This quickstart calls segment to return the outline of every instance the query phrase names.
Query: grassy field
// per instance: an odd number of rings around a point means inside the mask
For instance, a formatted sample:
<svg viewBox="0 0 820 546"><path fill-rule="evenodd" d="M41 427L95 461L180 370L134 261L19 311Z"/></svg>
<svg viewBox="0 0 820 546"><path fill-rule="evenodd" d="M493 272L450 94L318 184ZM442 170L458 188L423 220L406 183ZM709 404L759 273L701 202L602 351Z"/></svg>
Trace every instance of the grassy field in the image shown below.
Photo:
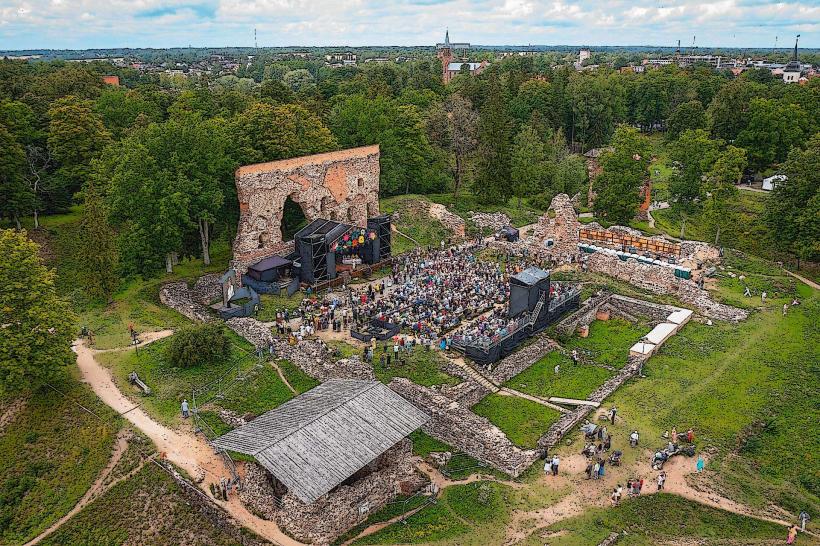
<svg viewBox="0 0 820 546"><path fill-rule="evenodd" d="M767 543L772 539L785 540L785 530L782 526L707 507L670 494L655 494L625 500L617 507L606 509L591 509L584 514L558 523L546 529L548 533L564 533L559 536L550 536L548 542L552 546L595 546L614 532L627 532L617 541L619 545L644 545L693 543L704 544L744 544ZM534 533L524 544L528 546L541 546L546 542L540 531Z"/></svg>
<svg viewBox="0 0 820 546"><path fill-rule="evenodd" d="M15 418L0 429L0 544L21 544L35 536L70 510L85 493L109 459L119 421L111 410L101 402L72 374L53 384L64 396L48 388L34 393L25 399L25 406ZM105 423L84 410L77 404L81 404L103 418ZM0 416L4 412L0 402Z"/></svg>
<svg viewBox="0 0 820 546"><path fill-rule="evenodd" d="M717 323L713 326L691 323L665 344L658 355L649 360L644 369L645 378L628 384L612 397L611 402L618 406L629 427L641 429L647 437L657 437L661 431L676 425L679 431L693 426L700 446L709 445L718 451L708 468L717 477L725 494L755 506L764 506L771 501L795 513L807 506L813 514L820 512L820 475L812 462L820 450L820 437L815 433L820 414L815 395L820 391L820 332L817 327L820 308L818 293L801 284L796 289L802 304L782 316L782 303L791 301L790 293L768 300L766 307L741 324ZM736 298L742 297L742 286L738 282L729 292Z"/></svg>
<svg viewBox="0 0 820 546"><path fill-rule="evenodd" d="M240 544L222 529L213 525L192 506L182 494L177 483L161 469L150 463L132 478L118 484L71 519L56 532L40 544L47 545L64 545L93 544L97 546L113 546L123 544L171 544L231 546Z"/></svg>
<svg viewBox="0 0 820 546"><path fill-rule="evenodd" d="M398 212L399 219L394 224L395 228L413 239L423 246L438 246L441 240L446 240L453 234L437 220L430 217L427 211L430 202L427 198L417 195L403 195L380 200L380 211L384 214L392 214ZM392 254L397 255L413 249L417 246L413 241L396 233L392 233Z"/></svg>
<svg viewBox="0 0 820 546"><path fill-rule="evenodd" d="M374 357L373 367L377 378L387 384L393 377L405 377L420 385L426 386L441 385L454 385L460 383L460 379L447 374L440 369L444 362L442 357L437 351L424 349L418 346L410 353L402 352L401 363L397 365L395 358L391 359L391 366L382 365L379 357L382 353L381 347L377 347ZM392 347L388 345L388 351L392 351Z"/></svg>
<svg viewBox="0 0 820 546"><path fill-rule="evenodd" d="M558 412L535 402L518 397L498 394L490 394L472 408L475 413L486 418L501 429L513 443L523 448L535 448L538 439L561 416Z"/></svg>
<svg viewBox="0 0 820 546"><path fill-rule="evenodd" d="M583 338L576 335L567 340L564 345L567 350L578 349L580 360L585 363L591 361L598 365L611 367L619 369L626 365L630 347L651 330L648 326L632 323L622 319L614 317L606 321L595 320L591 323L588 337Z"/></svg>
<svg viewBox="0 0 820 546"><path fill-rule="evenodd" d="M546 399L552 396L581 399L585 399L599 386L612 376L613 372L591 364L574 364L570 358L557 351L553 351L538 361L529 368L511 379L504 385L513 389ZM556 364L560 364L560 372L555 375L554 368Z"/></svg>
<svg viewBox="0 0 820 546"><path fill-rule="evenodd" d="M491 213L500 212L506 214L514 227L519 227L536 222L543 212L540 208L532 205L529 199L523 199L519 208L517 198L511 198L508 202L503 204L483 205L477 201L475 195L469 192L460 192L458 200L454 200L452 193L434 194L426 196L433 202L445 205L451 211L465 219L471 231L477 232L470 222L470 212L486 212Z"/></svg>

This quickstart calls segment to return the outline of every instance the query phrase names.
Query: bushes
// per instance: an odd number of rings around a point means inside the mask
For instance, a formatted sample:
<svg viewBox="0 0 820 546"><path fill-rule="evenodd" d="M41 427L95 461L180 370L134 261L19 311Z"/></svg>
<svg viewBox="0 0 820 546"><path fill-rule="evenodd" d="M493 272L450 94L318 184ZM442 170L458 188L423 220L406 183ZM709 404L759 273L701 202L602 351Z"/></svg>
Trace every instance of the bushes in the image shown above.
<svg viewBox="0 0 820 546"><path fill-rule="evenodd" d="M218 324L204 323L181 328L171 339L166 350L166 357L173 367L188 368L211 364L228 357L230 350L229 342L222 327Z"/></svg>

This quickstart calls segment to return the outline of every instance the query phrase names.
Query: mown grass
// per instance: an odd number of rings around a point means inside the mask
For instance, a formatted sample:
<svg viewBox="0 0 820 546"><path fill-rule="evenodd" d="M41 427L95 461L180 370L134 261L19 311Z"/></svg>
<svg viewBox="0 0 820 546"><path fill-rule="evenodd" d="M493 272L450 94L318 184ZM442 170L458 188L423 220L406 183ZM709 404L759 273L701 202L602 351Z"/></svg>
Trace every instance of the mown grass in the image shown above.
<svg viewBox="0 0 820 546"><path fill-rule="evenodd" d="M519 208L517 198L511 198L507 203L487 205L479 203L473 193L461 191L456 201L452 193L434 194L428 195L429 200L447 206L449 210L465 219L472 232L477 234L478 230L472 226L469 212L484 212L491 213L500 212L506 214L514 227L519 227L536 222L543 212L540 208L534 205L531 199L523 199Z"/></svg>
<svg viewBox="0 0 820 546"><path fill-rule="evenodd" d="M430 436L419 429L408 435L413 444L413 454L425 458L432 452L449 452L455 454L448 463L441 469L444 474L451 479L456 480L464 479L473 474L491 475L503 479L508 479L506 475L462 453L458 453L453 447Z"/></svg>
<svg viewBox="0 0 820 546"><path fill-rule="evenodd" d="M645 335L650 331L650 327L640 324L635 324L622 319L614 317L606 321L596 320L591 323L588 337L584 338L575 335L565 342L565 348L569 351L576 349L580 352L579 357L582 362L587 362L591 360L596 364L619 369L626 365L630 348Z"/></svg>
<svg viewBox="0 0 820 546"><path fill-rule="evenodd" d="M301 303L305 297L303 292L299 291L290 296L284 296L269 294L260 294L261 306L256 318L261 321L268 322L275 320L277 311L286 309L292 312L300 307Z"/></svg>
<svg viewBox="0 0 820 546"><path fill-rule="evenodd" d="M400 351L400 359L398 364L395 357L391 356L390 366L381 363L382 345L379 345L374 354L373 368L377 378L384 383L388 383L395 377L405 377L422 386L445 385L457 385L461 380L448 374L441 370L443 363L443 357L439 355L437 351L425 349L417 345L411 353ZM387 352L392 355L393 345L387 345Z"/></svg>
<svg viewBox="0 0 820 546"><path fill-rule="evenodd" d="M508 396L495 393L484 398L472 408L476 414L485 417L502 430L512 442L523 448L534 448L539 438L560 416L559 412L532 401L514 396Z"/></svg>
<svg viewBox="0 0 820 546"><path fill-rule="evenodd" d="M712 327L692 322L662 347L659 354L648 361L644 368L645 378L628 384L613 395L611 402L618 406L629 428L638 428L648 437L655 437L675 425L680 431L693 426L700 446L709 445L718 450L708 469L715 472L726 494L754 506L762 506L773 502L795 513L807 507L814 513L820 512L820 474L813 462L820 451L820 435L816 434L820 411L815 399L820 389L820 331L817 326L820 309L818 294L802 284L796 289L803 303L782 316L782 306L789 298L771 299L761 312L756 312L745 322L738 324L716 323Z"/></svg>
<svg viewBox="0 0 820 546"><path fill-rule="evenodd" d="M35 392L26 397L25 408L0 432L0 544L21 544L37 535L70 510L86 492L109 459L116 431L119 426L118 419L88 388L79 382L74 372L53 383L62 395L47 387ZM102 421L82 409L80 404L101 417Z"/></svg>
<svg viewBox="0 0 820 546"><path fill-rule="evenodd" d="M332 543L335 545L341 545L359 535L363 530L372 525L390 520L407 513L430 501L429 497L421 495L413 496L398 495L393 501L374 513L369 515L365 521L354 527L338 538Z"/></svg>
<svg viewBox="0 0 820 546"><path fill-rule="evenodd" d="M519 391L546 399L552 396L580 399L585 399L614 373L592 364L574 364L570 358L557 351L553 351L538 361L529 368L511 379L504 385ZM553 371L556 364L560 364L560 370L558 374Z"/></svg>
<svg viewBox="0 0 820 546"><path fill-rule="evenodd" d="M41 543L45 545L60 545L93 544L99 546L113 546L123 544L171 544L233 546L238 543L223 529L214 525L186 500L177 483L161 469L149 463L131 479L121 482L84 509ZM250 534L242 528L241 534Z"/></svg>
<svg viewBox="0 0 820 546"><path fill-rule="evenodd" d="M623 500L619 506L606 509L590 509L582 515L562 521L546 529L546 533L564 533L557 536L549 536L548 543L552 546L593 546L600 543L613 532L626 533L618 540L618 544L639 545L671 544L697 541L703 544L741 543L745 544L766 543L772 539L785 540L786 529L779 525L704 506L672 494L660 493ZM544 545L543 531L536 531L524 544L528 546Z"/></svg>
<svg viewBox="0 0 820 546"><path fill-rule="evenodd" d="M509 486L490 482L476 482L471 484L452 486L444 490L437 504L430 505L408 518L405 524L394 524L372 535L357 540L354 544L389 544L428 543L464 537L468 541L467 533L473 535L480 530L482 539L487 540L503 537L503 526L509 519L509 498L514 494ZM491 541L484 544L496 543Z"/></svg>

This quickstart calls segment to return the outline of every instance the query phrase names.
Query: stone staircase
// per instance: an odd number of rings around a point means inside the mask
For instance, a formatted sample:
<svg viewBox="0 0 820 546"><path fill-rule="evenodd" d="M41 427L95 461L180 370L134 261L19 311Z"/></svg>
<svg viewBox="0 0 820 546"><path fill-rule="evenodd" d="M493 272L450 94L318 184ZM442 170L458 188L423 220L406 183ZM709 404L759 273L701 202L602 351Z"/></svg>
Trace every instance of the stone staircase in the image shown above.
<svg viewBox="0 0 820 546"><path fill-rule="evenodd" d="M500 388L498 384L478 371L474 368L466 363L462 358L457 358L455 359L450 359L455 365L464 370L469 379L494 393L498 392Z"/></svg>

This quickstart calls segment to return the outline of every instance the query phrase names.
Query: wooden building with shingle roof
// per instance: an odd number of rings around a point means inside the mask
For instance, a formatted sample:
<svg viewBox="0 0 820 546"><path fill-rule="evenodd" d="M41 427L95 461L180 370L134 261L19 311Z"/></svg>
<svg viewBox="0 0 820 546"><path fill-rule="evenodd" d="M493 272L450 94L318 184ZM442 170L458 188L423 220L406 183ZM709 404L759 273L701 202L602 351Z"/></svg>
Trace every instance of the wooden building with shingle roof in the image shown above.
<svg viewBox="0 0 820 546"><path fill-rule="evenodd" d="M338 379L328 381L218 438L213 442L215 447L252 456L294 495L304 503L312 503L344 482L429 420L429 416L380 382Z"/></svg>

